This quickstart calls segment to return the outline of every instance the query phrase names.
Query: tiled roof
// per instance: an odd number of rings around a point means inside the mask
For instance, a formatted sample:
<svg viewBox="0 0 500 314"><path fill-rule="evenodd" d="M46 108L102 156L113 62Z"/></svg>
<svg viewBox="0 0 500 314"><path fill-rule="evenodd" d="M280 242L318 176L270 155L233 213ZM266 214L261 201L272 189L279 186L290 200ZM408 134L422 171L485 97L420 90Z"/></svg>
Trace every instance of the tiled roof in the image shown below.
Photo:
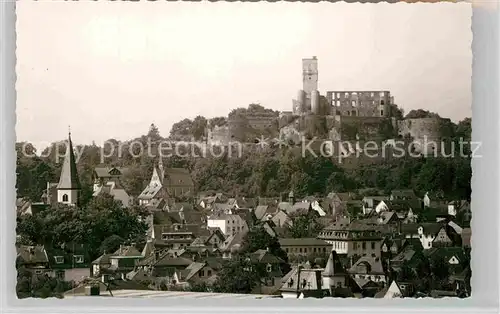
<svg viewBox="0 0 500 314"><path fill-rule="evenodd" d="M145 245L141 253L143 255L141 256L147 257L153 253L154 251L154 245L153 241L149 240L148 240Z"/></svg>
<svg viewBox="0 0 500 314"><path fill-rule="evenodd" d="M180 168L167 168L165 169L165 173L164 184L167 186L183 186L194 187L194 184L191 176L188 169Z"/></svg>
<svg viewBox="0 0 500 314"><path fill-rule="evenodd" d="M391 195L395 197L402 197L411 198L416 196L414 191L410 189L405 189L407 190L402 189L404 190L393 190L391 191Z"/></svg>
<svg viewBox="0 0 500 314"><path fill-rule="evenodd" d="M142 254L133 246L121 246L121 247L111 255L114 257L129 257L142 256Z"/></svg>
<svg viewBox="0 0 500 314"><path fill-rule="evenodd" d="M267 205L260 205L256 207L254 213L257 219L260 220L264 217L266 213L269 206Z"/></svg>
<svg viewBox="0 0 500 314"><path fill-rule="evenodd" d="M323 240L315 238L283 238L279 239L280 246L320 246L329 245L328 243Z"/></svg>
<svg viewBox="0 0 500 314"><path fill-rule="evenodd" d="M364 265L369 265L370 270L366 273L369 274L384 274L384 271L381 259L379 257L363 256L347 271L350 273L358 273L358 267Z"/></svg>
<svg viewBox="0 0 500 314"><path fill-rule="evenodd" d="M342 275L346 273L340 261L336 252L332 251L328 259L327 263L323 272L323 276L327 277L331 277L339 275Z"/></svg>
<svg viewBox="0 0 500 314"><path fill-rule="evenodd" d="M95 174L99 177L109 177L111 176L110 171L114 169L118 170L121 174L124 174L128 169L129 168L117 167L99 166L94 168Z"/></svg>
<svg viewBox="0 0 500 314"><path fill-rule="evenodd" d="M292 206L293 205L289 202L280 202L277 207L279 208L277 209L283 211L287 212L291 210Z"/></svg>
<svg viewBox="0 0 500 314"><path fill-rule="evenodd" d="M281 286L280 291L286 291L291 292L297 291L297 285L300 291L306 290L318 290L318 286L318 282L316 272L321 272L321 269L301 269L299 278L299 272L298 267L293 267L292 270L283 277ZM321 285L323 284L322 279L320 279ZM324 289L322 286L320 288Z"/></svg>
<svg viewBox="0 0 500 314"><path fill-rule="evenodd" d="M284 261L278 257L275 256L266 250L260 250L256 251L250 255L250 257L253 262L264 263L283 263Z"/></svg>
<svg viewBox="0 0 500 314"><path fill-rule="evenodd" d="M47 253L43 246L28 246L22 245L17 248L17 261L22 264L48 263L49 261Z"/></svg>
<svg viewBox="0 0 500 314"><path fill-rule="evenodd" d="M185 281L188 281L204 267L205 267L205 263L193 262L183 271L185 277Z"/></svg>
<svg viewBox="0 0 500 314"><path fill-rule="evenodd" d="M336 194L338 197L342 202L346 202L352 200L352 194L348 192L344 193L336 193Z"/></svg>

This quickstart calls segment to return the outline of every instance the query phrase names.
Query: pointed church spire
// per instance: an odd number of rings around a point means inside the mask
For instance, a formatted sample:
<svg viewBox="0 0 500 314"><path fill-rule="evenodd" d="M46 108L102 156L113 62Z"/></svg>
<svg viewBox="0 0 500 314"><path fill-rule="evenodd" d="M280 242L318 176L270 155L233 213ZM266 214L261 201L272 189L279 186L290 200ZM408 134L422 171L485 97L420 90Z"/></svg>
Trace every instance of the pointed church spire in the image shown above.
<svg viewBox="0 0 500 314"><path fill-rule="evenodd" d="M81 189L81 187L77 171L75 154L74 153L71 137L71 133L69 130L68 139L68 143L65 157L61 172L59 183L57 189L73 190L77 190Z"/></svg>
<svg viewBox="0 0 500 314"><path fill-rule="evenodd" d="M163 179L164 179L165 172L162 159L161 152L160 154L158 164L159 173L158 173L160 181L163 183Z"/></svg>

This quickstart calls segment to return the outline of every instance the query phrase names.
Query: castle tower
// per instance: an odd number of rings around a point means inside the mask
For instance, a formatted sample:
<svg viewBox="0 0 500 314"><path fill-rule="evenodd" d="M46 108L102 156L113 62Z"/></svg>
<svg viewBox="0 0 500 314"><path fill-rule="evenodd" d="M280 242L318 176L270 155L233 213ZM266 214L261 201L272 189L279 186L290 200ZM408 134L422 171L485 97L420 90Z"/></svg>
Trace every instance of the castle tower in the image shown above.
<svg viewBox="0 0 500 314"><path fill-rule="evenodd" d="M71 137L71 133L69 132L67 149L64 161L62 168L59 182L57 186L57 202L74 206L79 204L79 198L81 190L81 186L78 175L77 171L76 160L73 148Z"/></svg>
<svg viewBox="0 0 500 314"><path fill-rule="evenodd" d="M311 58L306 58L302 59L303 77L303 89L308 97L312 93L310 92L318 90L318 61L315 55Z"/></svg>

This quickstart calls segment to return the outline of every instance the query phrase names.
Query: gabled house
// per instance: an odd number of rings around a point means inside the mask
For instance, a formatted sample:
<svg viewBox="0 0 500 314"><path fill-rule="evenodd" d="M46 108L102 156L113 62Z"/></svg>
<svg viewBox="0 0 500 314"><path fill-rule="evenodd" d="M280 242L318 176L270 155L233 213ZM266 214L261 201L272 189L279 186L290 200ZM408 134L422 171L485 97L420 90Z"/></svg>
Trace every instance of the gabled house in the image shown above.
<svg viewBox="0 0 500 314"><path fill-rule="evenodd" d="M201 283L212 284L216 281L217 277L217 273L222 269L222 264L219 260L215 259L207 259L202 262L194 262L189 265L186 269L182 271L182 276L186 282L192 285Z"/></svg>
<svg viewBox="0 0 500 314"><path fill-rule="evenodd" d="M402 224L402 233L406 235L407 238L417 238L421 241L423 249L429 249L433 247L448 246L453 246L457 244L461 245L461 241L460 237L453 228L446 223L438 222L440 223L431 223L409 224Z"/></svg>
<svg viewBox="0 0 500 314"><path fill-rule="evenodd" d="M141 205L146 205L150 204L153 200L164 200L169 198L169 194L167 190L163 185L162 180L160 176L156 167L153 169L153 173L150 182L138 197L139 203Z"/></svg>
<svg viewBox="0 0 500 314"><path fill-rule="evenodd" d="M364 256L359 259L356 262L347 272L355 279L371 280L376 283L386 282L386 278L382 261L380 257Z"/></svg>
<svg viewBox="0 0 500 314"><path fill-rule="evenodd" d="M318 212L313 209L312 204L312 203L305 201L301 202L298 202L294 204L287 214L288 215L290 216L303 215L315 214L318 218L319 216Z"/></svg>
<svg viewBox="0 0 500 314"><path fill-rule="evenodd" d="M392 190L391 193L390 198L389 198L391 201L396 200L413 200L418 199L414 191L415 190L408 189L404 189L406 190Z"/></svg>
<svg viewBox="0 0 500 314"><path fill-rule="evenodd" d="M177 276L184 271L187 267L193 263L192 259L179 256L173 256L167 252L164 253L160 252L155 252L155 253L137 263L137 269L141 268L145 271L148 276L155 277L164 277L172 279L172 277ZM179 282L184 278L177 278L175 282Z"/></svg>
<svg viewBox="0 0 500 314"><path fill-rule="evenodd" d="M113 270L110 269L111 265L110 257L113 255L106 252L105 251L102 255L92 262L92 276L94 277L98 277L104 275L102 274L106 274L108 275L113 273Z"/></svg>
<svg viewBox="0 0 500 314"><path fill-rule="evenodd" d="M304 268L301 266L295 266L282 278L282 283L280 288L280 292L283 298L288 298L301 299L309 297L322 298L330 295L330 288L324 284L322 274L323 269L316 269Z"/></svg>
<svg viewBox="0 0 500 314"><path fill-rule="evenodd" d="M265 270L265 274L261 279L263 286L273 286L280 280L283 275L280 266L285 263L282 259L272 254L267 250L263 250L262 249L251 253L249 257L252 264L261 267Z"/></svg>
<svg viewBox="0 0 500 314"><path fill-rule="evenodd" d="M85 246L81 244L75 244L71 243L58 248L47 248L46 252L49 259L49 264L52 271L51 275L59 279L66 281L72 281L76 283L91 275L90 267L91 263L90 257Z"/></svg>
<svg viewBox="0 0 500 314"><path fill-rule="evenodd" d="M273 223L276 226L282 228L286 227L293 226L293 220L283 211L278 211L277 213L273 215L270 219Z"/></svg>
<svg viewBox="0 0 500 314"><path fill-rule="evenodd" d="M225 240L223 244L220 248L220 250L224 259L230 259L237 253L242 249L243 239L244 234L240 233L236 233L236 234L228 236Z"/></svg>
<svg viewBox="0 0 500 314"><path fill-rule="evenodd" d="M153 225L152 239L154 239L154 243L155 247L159 247L171 249L182 249L188 246L195 240L197 236L201 231L200 225L196 224L184 224L172 223L174 224L158 225Z"/></svg>
<svg viewBox="0 0 500 314"><path fill-rule="evenodd" d="M135 245L125 246L121 245L119 249L109 256L109 261L111 265L108 269L115 274L119 274L123 276L134 269L138 262L144 258L141 253L133 246Z"/></svg>
<svg viewBox="0 0 500 314"><path fill-rule="evenodd" d="M228 200L228 198L222 193L218 193L207 195L209 194L201 193L200 198L199 196L198 204L201 208L206 209L210 209L215 204L225 204Z"/></svg>
<svg viewBox="0 0 500 314"><path fill-rule="evenodd" d="M366 215L370 214L374 209L378 214L382 211L387 210L387 206L384 202L389 200L389 197L385 196L366 196L362 199L363 207L363 214Z"/></svg>
<svg viewBox="0 0 500 314"><path fill-rule="evenodd" d="M163 184L169 194L174 197L179 197L187 195L193 195L194 191L194 183L192 179L191 175L188 169L180 168L166 168L163 174Z"/></svg>
<svg viewBox="0 0 500 314"><path fill-rule="evenodd" d="M241 216L234 214L215 214L207 218L207 227L219 228L225 236L232 235L239 233L243 234L247 233L249 228L247 223Z"/></svg>
<svg viewBox="0 0 500 314"><path fill-rule="evenodd" d="M347 208L347 202L352 201L355 196L351 193L346 193L332 192L327 195L324 201L324 205L322 206L324 210L328 215L333 216L338 216L345 215Z"/></svg>
<svg viewBox="0 0 500 314"><path fill-rule="evenodd" d="M115 182L119 182L123 177L123 176L128 170L127 168L114 166L100 165L94 168L92 175L94 183L94 193L101 186L105 186L109 181Z"/></svg>
<svg viewBox="0 0 500 314"><path fill-rule="evenodd" d="M424 251L424 255L432 262L441 262L445 263L448 267L450 274L458 274L462 272L465 268L469 267L469 261L466 253L464 248L460 247L441 247L439 248L433 248Z"/></svg>
<svg viewBox="0 0 500 314"><path fill-rule="evenodd" d="M108 181L103 185L99 185L94 187L93 197L96 197L102 194L108 194L112 196L117 201L121 202L122 206L126 208L132 204L132 199L119 182L120 181Z"/></svg>
<svg viewBox="0 0 500 314"><path fill-rule="evenodd" d="M20 245L16 247L17 252L16 263L16 269L23 268L37 275L40 275L50 271L50 261L44 246L32 246Z"/></svg>
<svg viewBox="0 0 500 314"><path fill-rule="evenodd" d="M334 297L347 297L351 296L351 291L348 285L348 274L344 268L336 252L337 251L332 251L329 257L325 267L322 273L323 281L323 286L326 286L330 291L330 295Z"/></svg>
<svg viewBox="0 0 500 314"><path fill-rule="evenodd" d="M383 295L382 297L387 299L394 298L399 298L410 297L415 294L414 287L411 283L405 282L400 282L395 280L391 282L391 283L385 291L383 289Z"/></svg>
<svg viewBox="0 0 500 314"><path fill-rule="evenodd" d="M254 212L255 218L259 221L264 221L270 219L269 215L270 216L271 216L277 212L277 207L272 206L268 205L259 205L255 208Z"/></svg>

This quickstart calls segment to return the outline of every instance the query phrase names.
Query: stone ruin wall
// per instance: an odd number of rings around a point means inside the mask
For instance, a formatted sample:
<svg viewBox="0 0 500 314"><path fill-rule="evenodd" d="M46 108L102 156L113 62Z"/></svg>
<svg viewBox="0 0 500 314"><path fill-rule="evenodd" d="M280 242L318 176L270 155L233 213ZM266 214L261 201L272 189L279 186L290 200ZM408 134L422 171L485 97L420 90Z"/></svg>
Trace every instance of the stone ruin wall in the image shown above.
<svg viewBox="0 0 500 314"><path fill-rule="evenodd" d="M207 144L212 145L216 145L220 146L227 145L229 141L230 136L229 135L229 127L226 125L222 126L215 126L214 128L210 129L207 130Z"/></svg>
<svg viewBox="0 0 500 314"><path fill-rule="evenodd" d="M411 137L419 150L425 154L430 154L435 151L439 153L441 146L439 141L441 137L440 130L443 119L431 117L433 118L430 118L404 119L397 122L398 128L398 133L400 138ZM428 141L433 141L437 143L437 145L433 145Z"/></svg>

